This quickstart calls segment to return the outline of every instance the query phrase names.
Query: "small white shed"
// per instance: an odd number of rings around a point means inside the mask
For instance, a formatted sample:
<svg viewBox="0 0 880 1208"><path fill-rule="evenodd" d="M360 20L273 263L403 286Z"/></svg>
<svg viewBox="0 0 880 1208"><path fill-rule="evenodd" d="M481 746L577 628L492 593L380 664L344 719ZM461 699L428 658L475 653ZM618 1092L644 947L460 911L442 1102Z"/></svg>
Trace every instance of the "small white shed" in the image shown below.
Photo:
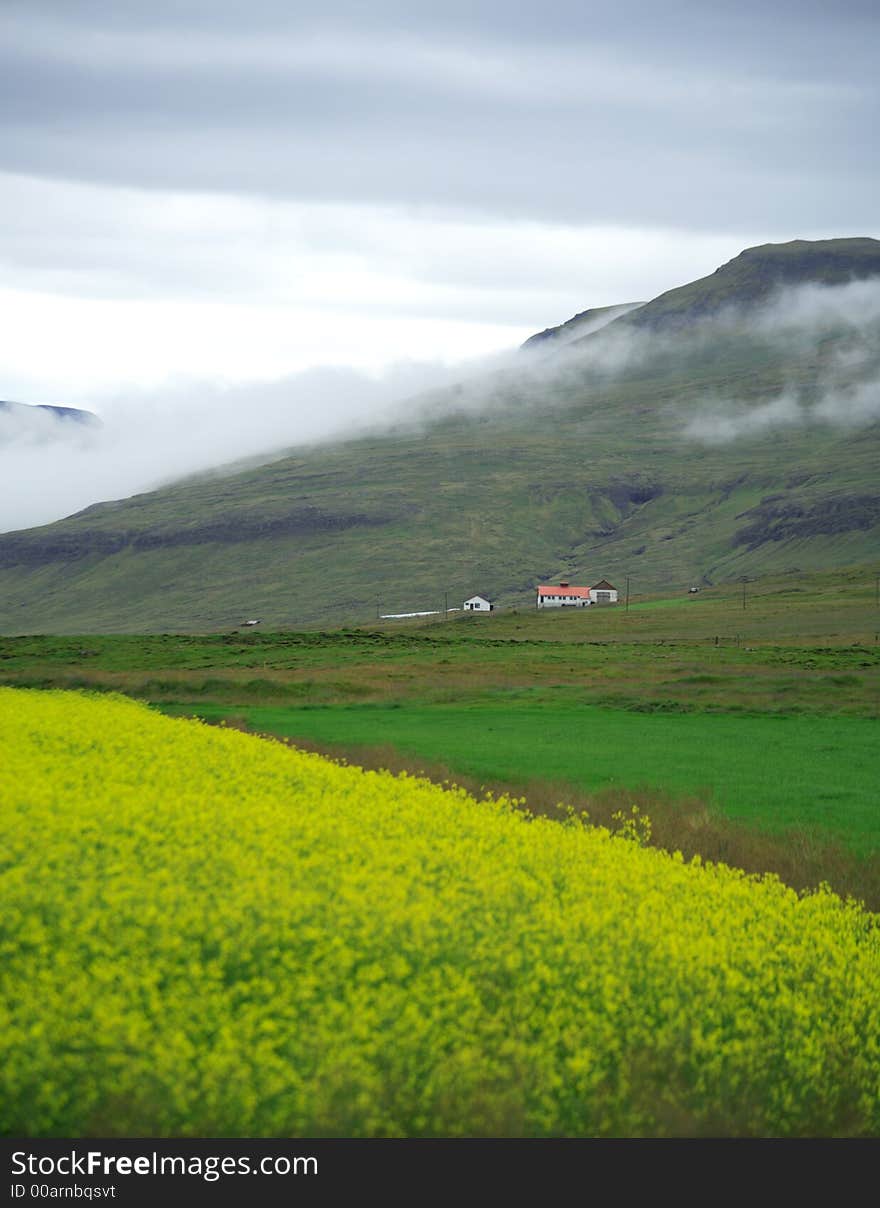
<svg viewBox="0 0 880 1208"><path fill-rule="evenodd" d="M463 610L468 611L488 612L494 610L494 605L487 599L479 595L475 595L464 601Z"/></svg>

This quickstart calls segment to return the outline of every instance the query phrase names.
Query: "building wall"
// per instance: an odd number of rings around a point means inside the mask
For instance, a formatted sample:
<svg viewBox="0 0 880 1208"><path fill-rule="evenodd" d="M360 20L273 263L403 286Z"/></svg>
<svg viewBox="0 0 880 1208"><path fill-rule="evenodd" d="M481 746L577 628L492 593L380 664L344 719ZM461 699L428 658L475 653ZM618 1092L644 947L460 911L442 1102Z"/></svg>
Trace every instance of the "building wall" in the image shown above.
<svg viewBox="0 0 880 1208"><path fill-rule="evenodd" d="M587 606L588 601L582 598L576 597L545 597L538 596L537 605L540 608L565 607L583 607Z"/></svg>

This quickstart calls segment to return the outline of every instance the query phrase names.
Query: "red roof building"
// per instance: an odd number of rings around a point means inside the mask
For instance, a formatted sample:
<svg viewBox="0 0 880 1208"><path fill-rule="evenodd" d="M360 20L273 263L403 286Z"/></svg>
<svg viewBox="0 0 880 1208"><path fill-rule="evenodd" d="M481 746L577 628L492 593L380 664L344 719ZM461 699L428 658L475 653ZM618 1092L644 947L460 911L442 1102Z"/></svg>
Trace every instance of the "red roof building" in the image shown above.
<svg viewBox="0 0 880 1208"><path fill-rule="evenodd" d="M558 584L538 585L537 590L537 607L557 607L566 606L585 607L591 603L589 587L573 586L563 581Z"/></svg>

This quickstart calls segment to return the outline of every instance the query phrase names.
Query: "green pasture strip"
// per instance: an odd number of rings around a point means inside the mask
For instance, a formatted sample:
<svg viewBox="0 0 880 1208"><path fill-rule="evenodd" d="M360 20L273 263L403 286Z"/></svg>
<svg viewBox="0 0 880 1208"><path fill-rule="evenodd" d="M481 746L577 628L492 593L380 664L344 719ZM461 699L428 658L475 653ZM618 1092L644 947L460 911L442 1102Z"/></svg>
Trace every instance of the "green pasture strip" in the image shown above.
<svg viewBox="0 0 880 1208"><path fill-rule="evenodd" d="M282 736L344 746L391 746L404 753L439 762L467 776L512 782L535 780L567 782L591 792L611 785L631 789L648 788L703 797L733 817L776 832L795 827L817 828L842 840L859 855L880 849L880 726L869 718L640 713L586 706L559 707L508 702L462 706L372 705L302 708L240 707L233 711L253 728ZM229 707L183 703L164 707L168 713L192 713L214 721L234 713Z"/></svg>
<svg viewBox="0 0 880 1208"><path fill-rule="evenodd" d="M307 704L402 700L423 704L494 701L500 693L595 706L629 708L829 714L875 717L880 713L880 645L737 646L720 640L590 641L564 617L558 623L525 628L442 625L409 634L349 630L321 633L289 632L243 634L0 638L0 682L22 687L70 687L120 691L153 701L197 700L225 704ZM553 631L557 639L530 636Z"/></svg>

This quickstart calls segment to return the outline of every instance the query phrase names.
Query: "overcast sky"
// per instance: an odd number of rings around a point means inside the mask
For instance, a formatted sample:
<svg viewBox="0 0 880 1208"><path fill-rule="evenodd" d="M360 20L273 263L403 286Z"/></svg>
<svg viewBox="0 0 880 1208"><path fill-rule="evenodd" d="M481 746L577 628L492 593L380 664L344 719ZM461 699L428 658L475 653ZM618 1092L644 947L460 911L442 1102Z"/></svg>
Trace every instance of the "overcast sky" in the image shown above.
<svg viewBox="0 0 880 1208"><path fill-rule="evenodd" d="M877 3L800 0L647 0L520 2L516 0L304 4L283 0L4 0L0 6L0 398L109 408L128 392L274 381L316 364L376 369L394 361L448 362L500 350L589 306L643 299L710 271L751 243L877 233L878 23Z"/></svg>

